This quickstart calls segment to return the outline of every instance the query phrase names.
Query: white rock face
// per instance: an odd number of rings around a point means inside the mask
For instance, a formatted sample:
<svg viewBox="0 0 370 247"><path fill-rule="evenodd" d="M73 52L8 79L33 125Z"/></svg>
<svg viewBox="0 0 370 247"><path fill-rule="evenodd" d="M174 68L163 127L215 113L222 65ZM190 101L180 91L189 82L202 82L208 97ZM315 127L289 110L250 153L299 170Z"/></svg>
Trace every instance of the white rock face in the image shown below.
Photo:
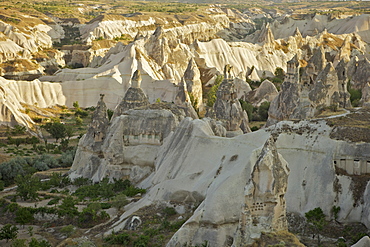
<svg viewBox="0 0 370 247"><path fill-rule="evenodd" d="M333 206L340 206L339 220L345 222L358 221L370 226L370 220L367 214L370 204L369 197L369 186L363 191L360 198L355 199L354 193L351 189L351 183L355 182L355 177L336 174L335 161L344 157L349 160L353 159L370 160L368 151L370 147L368 143L350 143L330 139L329 134L333 130L322 121L315 123L304 121L295 124L291 122L281 122L269 129L238 136L234 138L224 138L215 136L206 121L185 119L179 126L174 133L167 138L157 154L154 173L139 185L149 189L148 193L139 201L128 206L120 221L113 226L114 231L119 231L121 222L141 207L156 203L160 204L167 203L173 206L182 205L189 207L201 203L194 213L171 239L167 246L177 246L185 243L200 244L207 240L211 246L230 246L234 237L238 224L241 219L241 209L245 199L244 186L250 178L252 165L256 163L260 151L259 147L269 138L270 132L279 133L276 144L277 150L288 163L290 171L287 190L285 195L286 199L287 212L294 212L302 215L313 208L321 207L326 215L330 215L330 211ZM316 195L320 190L320 196Z"/></svg>
<svg viewBox="0 0 370 247"><path fill-rule="evenodd" d="M30 127L33 122L28 115L21 112L25 108L20 104L23 103L30 105L35 105L39 107L44 108L54 105L65 105L66 99L62 92L62 87L60 84L56 83L41 82L37 80L31 82L27 81L17 81L7 80L1 77L0 78L0 91L2 104L1 106L0 123L3 124L13 126L18 124Z"/></svg>
<svg viewBox="0 0 370 247"><path fill-rule="evenodd" d="M305 19L299 20L294 20L291 18L285 18L283 22L275 22L271 25L271 29L273 34L276 38L285 38L293 35L297 27L304 37L308 35L315 35L315 29L319 32L326 30L331 33L338 34L343 34L356 33L361 36L361 38L367 42L370 42L370 36L368 32L370 21L370 14L365 14L354 16L344 16L339 18L335 18L331 19L329 15L324 15L316 14L315 16L311 17L307 15Z"/></svg>
<svg viewBox="0 0 370 247"><path fill-rule="evenodd" d="M235 237L233 246L245 246L252 243L260 238L262 232L268 233L268 232L288 230L286 214L286 205L284 196L286 192L289 172L288 164L277 151L274 138L271 136L266 142L260 153L256 159L258 161L253 165L251 177L245 187L245 203L242 207L241 214L241 219L239 223L238 230Z"/></svg>
<svg viewBox="0 0 370 247"><path fill-rule="evenodd" d="M365 236L359 240L356 244L352 245L352 247L365 247L370 246L370 238L367 236Z"/></svg>

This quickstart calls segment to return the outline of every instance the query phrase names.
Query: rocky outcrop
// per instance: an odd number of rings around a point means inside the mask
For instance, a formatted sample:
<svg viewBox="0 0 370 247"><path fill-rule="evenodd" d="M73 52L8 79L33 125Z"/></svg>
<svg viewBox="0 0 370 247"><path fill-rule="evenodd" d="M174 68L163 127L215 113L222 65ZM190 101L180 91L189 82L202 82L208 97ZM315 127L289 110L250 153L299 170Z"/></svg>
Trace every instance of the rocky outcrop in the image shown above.
<svg viewBox="0 0 370 247"><path fill-rule="evenodd" d="M246 100L251 103L255 106L257 107L261 105L261 103L266 102L271 102L278 94L278 92L274 84L270 81L266 79L261 84L258 88L254 90L249 92L246 96Z"/></svg>
<svg viewBox="0 0 370 247"><path fill-rule="evenodd" d="M125 95L120 104L116 107L112 118L114 118L121 115L126 111L130 109L132 109L149 105L149 101L147 97L141 88L140 89L141 83L141 75L140 70L136 70L132 78L131 85L131 87L126 91Z"/></svg>
<svg viewBox="0 0 370 247"><path fill-rule="evenodd" d="M240 220L233 246L245 246L252 243L260 238L262 232L267 232L287 230L288 226L286 216L286 208L285 195L288 184L289 169L285 160L278 154L274 138L270 137L266 142L253 167L250 179L245 187L245 198L241 213Z"/></svg>
<svg viewBox="0 0 370 247"><path fill-rule="evenodd" d="M367 236L363 236L365 237L361 238L358 242L351 246L354 247L365 247L370 245L370 238Z"/></svg>
<svg viewBox="0 0 370 247"><path fill-rule="evenodd" d="M335 130L322 121L281 122L270 128L232 138L224 138L215 136L207 121L184 119L172 135L166 139L156 155L154 174L138 185L147 188L148 193L139 201L128 206L122 216L107 233L119 231L127 218L140 208L151 205L163 205L193 214L172 237L167 246L180 246L186 243L194 245L208 241L211 246L231 246L237 239L237 229L243 218L242 210L251 202L264 202L273 190L279 194L285 194L286 207L287 213L296 213L302 216L308 211L318 207L322 208L325 214L329 215L333 206L340 206L338 220L342 222L360 221L369 226L370 222L366 213L369 207L368 186L365 182L363 189L357 191L357 175L344 174L339 168L344 164L350 170L362 171L370 157L368 153L369 144L334 140L330 138L330 133ZM284 227L284 221L275 220L282 216L284 220L283 211L275 210L275 216L265 218L275 222L277 227ZM255 219L261 219L268 210L262 204L255 204L255 209L263 209L255 212ZM276 142L277 155L269 140L266 145L267 149L262 147L271 134L278 136ZM248 181L254 182L254 194L262 197L249 197ZM290 174L287 181L287 171L282 156L289 165ZM271 206L283 205L284 200L276 202ZM264 193L262 189L269 186L272 190ZM317 197L317 190L320 190L321 196ZM360 160L357 165L353 160ZM199 205L194 212L194 205ZM262 166L267 163L272 166ZM281 167L275 170L271 167ZM276 199L273 195L271 202ZM262 201L252 201L257 199Z"/></svg>
<svg viewBox="0 0 370 247"><path fill-rule="evenodd" d="M194 102L192 102L198 109L203 107L203 98L202 83L200 79L200 72L193 58L189 62L188 66L184 74L184 80L186 84L187 91L190 97Z"/></svg>
<svg viewBox="0 0 370 247"><path fill-rule="evenodd" d="M181 107L168 103L158 103L137 109L127 110L113 118L109 126L106 123L104 114L94 114L95 118L91 126L99 126L87 131L89 132L80 139L75 159L70 171L70 177L74 178L82 176L90 178L95 181L99 181L106 177L111 178L127 178L134 183L140 182L153 172L155 157L164 140L177 126L182 119L190 115L191 111L185 107ZM104 109L105 105L100 100L98 109ZM103 138L108 135L110 138Z"/></svg>
<svg viewBox="0 0 370 247"><path fill-rule="evenodd" d="M215 103L213 107L213 112L208 113L209 116L218 120L221 121L228 132L228 136L232 136L238 134L250 132L248 121L248 117L245 111L241 107L240 103L237 97L236 90L232 79L228 79L229 76L225 72L225 78L220 85L217 92L217 98Z"/></svg>
<svg viewBox="0 0 370 247"><path fill-rule="evenodd" d="M312 118L318 114L323 109L330 106L349 107L350 105L350 96L342 80L338 80L338 73L330 62L326 64L325 70L319 71L316 77L317 66L313 68L299 68L300 65L296 57L288 63L288 71L280 93L278 95L272 102L269 109L269 118L266 125L270 125L285 119L301 119ZM318 67L322 58L322 53L319 49L316 53L315 59L312 59L310 65L316 60Z"/></svg>
<svg viewBox="0 0 370 247"><path fill-rule="evenodd" d="M362 90L362 94L361 103L363 107L370 107L370 82L368 82Z"/></svg>

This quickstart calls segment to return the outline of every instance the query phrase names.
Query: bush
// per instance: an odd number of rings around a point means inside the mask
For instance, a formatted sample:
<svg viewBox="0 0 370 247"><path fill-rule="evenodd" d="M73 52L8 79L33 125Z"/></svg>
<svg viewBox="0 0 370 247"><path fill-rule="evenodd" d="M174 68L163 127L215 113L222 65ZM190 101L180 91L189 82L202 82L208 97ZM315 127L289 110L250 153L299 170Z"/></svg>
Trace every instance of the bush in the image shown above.
<svg viewBox="0 0 370 247"><path fill-rule="evenodd" d="M213 107L214 104L217 98L217 94L218 88L222 81L223 81L223 77L222 75L218 75L213 86L211 88L209 92L208 92L206 96L207 102L207 106L212 107Z"/></svg>
<svg viewBox="0 0 370 247"><path fill-rule="evenodd" d="M12 240L17 238L18 230L18 228L17 227L10 224L5 224L0 230L0 238L1 240L6 239L6 242L8 242L8 240L12 239Z"/></svg>
<svg viewBox="0 0 370 247"><path fill-rule="evenodd" d="M239 99L239 101L243 110L245 110L248 116L249 121L253 120L252 119L253 107L253 105L248 102L244 101L241 99Z"/></svg>
<svg viewBox="0 0 370 247"><path fill-rule="evenodd" d="M268 111L270 106L270 102L263 102L258 109L258 113L262 121L266 121L268 118Z"/></svg>
<svg viewBox="0 0 370 247"><path fill-rule="evenodd" d="M46 240L38 240L34 238L33 237L29 243L29 247L51 247L51 244Z"/></svg>
<svg viewBox="0 0 370 247"><path fill-rule="evenodd" d="M88 112L83 110L80 108L78 108L75 113L76 118L78 116L83 118L88 116Z"/></svg>
<svg viewBox="0 0 370 247"><path fill-rule="evenodd" d="M16 179L17 187L17 196L20 196L23 200L27 200L29 199L34 200L38 199L38 195L37 191L40 189L41 185L40 179L29 174L29 175L24 176L18 175Z"/></svg>
<svg viewBox="0 0 370 247"><path fill-rule="evenodd" d="M61 167L68 167L72 165L73 163L74 158L76 153L76 148L73 148L73 149L65 151L59 158L58 161Z"/></svg>
<svg viewBox="0 0 370 247"><path fill-rule="evenodd" d="M61 233L66 235L67 237L71 236L75 229L76 228L72 225L69 225L62 227L60 230Z"/></svg>
<svg viewBox="0 0 370 247"><path fill-rule="evenodd" d="M59 167L58 161L53 157L47 154L42 154L42 155L35 158L33 167L40 171L44 171L49 169Z"/></svg>
<svg viewBox="0 0 370 247"><path fill-rule="evenodd" d="M113 245L117 245L128 246L131 242L131 236L127 233L123 233L119 234L112 234L103 240L109 244Z"/></svg>
<svg viewBox="0 0 370 247"><path fill-rule="evenodd" d="M163 209L163 213L167 216L172 216L177 214L176 210L172 207L167 207Z"/></svg>
<svg viewBox="0 0 370 247"><path fill-rule="evenodd" d="M22 225L26 225L24 224L30 223L34 220L34 216L32 211L28 208L22 208L24 207L20 208L16 211L16 213L15 222L20 224Z"/></svg>
<svg viewBox="0 0 370 247"><path fill-rule="evenodd" d="M7 186L13 183L15 178L19 175L25 175L25 173L26 173L24 168L28 165L26 160L20 157L16 157L16 158L10 160L2 163L1 165L0 163L0 171L1 177L3 180L6 186Z"/></svg>

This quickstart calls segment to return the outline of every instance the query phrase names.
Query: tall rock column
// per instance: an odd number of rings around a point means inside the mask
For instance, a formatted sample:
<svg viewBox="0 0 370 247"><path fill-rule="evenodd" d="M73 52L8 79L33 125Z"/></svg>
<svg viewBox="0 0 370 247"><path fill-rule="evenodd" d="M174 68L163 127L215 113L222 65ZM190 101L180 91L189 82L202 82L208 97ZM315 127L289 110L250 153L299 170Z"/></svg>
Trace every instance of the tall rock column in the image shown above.
<svg viewBox="0 0 370 247"><path fill-rule="evenodd" d="M189 60L189 62L183 78L186 83L186 88L191 100L196 101L191 103L196 106L194 107L198 108L202 108L203 102L202 93L203 95L202 89L202 85L200 77L200 72L193 58Z"/></svg>
<svg viewBox="0 0 370 247"><path fill-rule="evenodd" d="M228 132L227 131L227 136L230 137L240 134L250 132L248 116L246 112L242 108L240 103L237 97L237 91L235 87L234 81L231 77L231 67L227 64L224 71L224 79L220 85L216 94L217 98L213 107L213 116L209 116L221 121Z"/></svg>
<svg viewBox="0 0 370 247"><path fill-rule="evenodd" d="M116 108L112 117L112 119L123 114L125 111L139 107L143 107L149 105L149 101L148 98L142 89L140 88L142 79L141 76L140 70L136 70L133 75L133 76L131 80L131 86L127 91L124 97L120 103Z"/></svg>
<svg viewBox="0 0 370 247"><path fill-rule="evenodd" d="M75 158L69 173L72 179L81 176L91 178L93 174L97 171L100 165L100 158L99 158L102 154L102 144L105 139L109 125L109 123L106 104L103 100L105 94L101 94L100 99L98 103L87 132L80 140L77 149Z"/></svg>
<svg viewBox="0 0 370 247"><path fill-rule="evenodd" d="M251 177L245 188L245 200L243 206L238 228L233 246L244 246L253 243L256 239L260 238L261 232L270 232L274 231L287 230L285 195L287 188L289 170L287 163L277 151L274 138L271 136L266 142L252 169Z"/></svg>

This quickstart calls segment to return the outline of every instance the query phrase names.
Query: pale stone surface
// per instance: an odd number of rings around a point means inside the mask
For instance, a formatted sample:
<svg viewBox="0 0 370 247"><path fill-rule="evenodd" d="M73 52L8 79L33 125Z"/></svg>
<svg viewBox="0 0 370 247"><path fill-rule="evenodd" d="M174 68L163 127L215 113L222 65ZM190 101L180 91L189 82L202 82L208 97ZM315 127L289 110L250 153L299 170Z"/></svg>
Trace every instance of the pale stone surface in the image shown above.
<svg viewBox="0 0 370 247"><path fill-rule="evenodd" d="M86 135L81 138L78 147L75 159L70 171L70 177L75 178L80 176L90 178L95 181L99 181L106 177L111 178L129 178L133 183L137 183L141 181L153 172L155 157L160 146L168 135L169 136L183 118L192 115L192 111L186 106L178 106L168 103L159 103L151 105L143 105L137 109L117 109L112 119L111 123L108 122L105 103L101 99L94 114L92 122ZM128 91L123 101L125 101L127 94L133 95ZM137 90L141 88L129 88Z"/></svg>
<svg viewBox="0 0 370 247"><path fill-rule="evenodd" d="M252 243L259 238L262 232L268 232L286 230L288 229L286 214L286 210L285 195L288 184L288 180L289 170L287 162L278 154L274 138L271 136L266 142L260 153L256 159L257 161L252 168L251 178L247 183L245 187L245 200L241 212L241 217L233 246L244 246Z"/></svg>
<svg viewBox="0 0 370 247"><path fill-rule="evenodd" d="M248 116L245 112L241 107L240 103L237 97L237 92L234 85L233 79L227 79L231 76L225 73L225 78L220 85L217 92L217 98L215 104L214 102L213 111L208 114L209 116L218 120L222 122L225 128L230 134L230 136L234 136L239 131L241 132L238 134L250 132L248 121L249 123Z"/></svg>
<svg viewBox="0 0 370 247"><path fill-rule="evenodd" d="M278 92L274 84L270 81L266 79L261 84L258 88L254 90L249 92L246 97L246 100L251 103L255 106L257 107L261 105L261 103L266 102L270 102L274 100L274 99L278 94Z"/></svg>
<svg viewBox="0 0 370 247"><path fill-rule="evenodd" d="M319 49L312 57L309 64L316 64L316 66L300 68L300 64L296 56L292 60L288 62L288 68L285 80L277 97L272 102L269 109L269 117L266 125L270 125L278 121L292 119L301 119L312 118L318 114L320 110L330 106L337 106L346 107L350 106L350 96L344 83L343 75L338 80L338 71L343 71L343 68L336 71L331 62L327 63L323 70L316 70L321 68L324 57L322 49Z"/></svg>
<svg viewBox="0 0 370 247"><path fill-rule="evenodd" d="M200 79L200 72L196 64L194 59L190 59L188 66L184 74L184 80L186 83L187 92L191 94L193 100L197 102L196 107L199 108L199 107L203 108L203 96L202 83Z"/></svg>
<svg viewBox="0 0 370 247"><path fill-rule="evenodd" d="M356 244L352 245L352 247L365 247L370 246L370 240L369 236L365 236L359 240Z"/></svg>
<svg viewBox="0 0 370 247"><path fill-rule="evenodd" d="M140 70L136 70L132 78L131 87L126 91L125 95L120 104L116 107L113 115L112 118L122 115L125 111L139 107L144 107L150 104L148 98L140 87L141 85L141 80L142 82Z"/></svg>
<svg viewBox="0 0 370 247"><path fill-rule="evenodd" d="M361 100L362 106L366 107L370 107L370 82L368 82L362 90L362 96Z"/></svg>
<svg viewBox="0 0 370 247"><path fill-rule="evenodd" d="M37 80L31 82L27 81L17 81L7 80L1 77L0 78L0 91L2 104L1 105L0 123L8 126L21 125L31 127L33 122L29 116L20 111L25 109L20 103L25 103L29 105L34 105L43 108L55 105L64 105L66 100L62 92L62 88L60 84L56 84L45 82L41 82Z"/></svg>
<svg viewBox="0 0 370 247"><path fill-rule="evenodd" d="M363 202L354 200L350 177L336 174L333 159L337 155L349 157L361 157L361 159L370 159L368 152L369 144L363 143L350 143L330 139L331 127L327 126L324 121L313 122L303 121L297 123L289 122L281 122L272 128L230 138L224 138L215 136L210 125L206 121L185 119L174 132L166 139L156 155L155 171L138 185L148 188L148 192L141 200L126 207L126 211L117 222L113 225L111 230L117 231L122 227L121 223L139 208L153 204L169 203L173 206L186 205L187 208L200 204L193 214L168 243L168 247L186 244L200 244L207 240L211 246L230 246L233 241L238 226L241 219L241 210L245 197L244 187L251 177L253 165L258 161L258 156L261 152L260 146L264 144L272 132L279 135L276 144L277 150L289 164L290 173L287 190L285 195L287 211L297 213L303 216L305 212L320 206L328 216L334 204L341 207L338 220L345 222L359 221L369 226L370 221L366 212L370 204L367 189L363 190ZM341 186L342 190L336 190L337 186ZM316 196L319 189L321 196Z"/></svg>

